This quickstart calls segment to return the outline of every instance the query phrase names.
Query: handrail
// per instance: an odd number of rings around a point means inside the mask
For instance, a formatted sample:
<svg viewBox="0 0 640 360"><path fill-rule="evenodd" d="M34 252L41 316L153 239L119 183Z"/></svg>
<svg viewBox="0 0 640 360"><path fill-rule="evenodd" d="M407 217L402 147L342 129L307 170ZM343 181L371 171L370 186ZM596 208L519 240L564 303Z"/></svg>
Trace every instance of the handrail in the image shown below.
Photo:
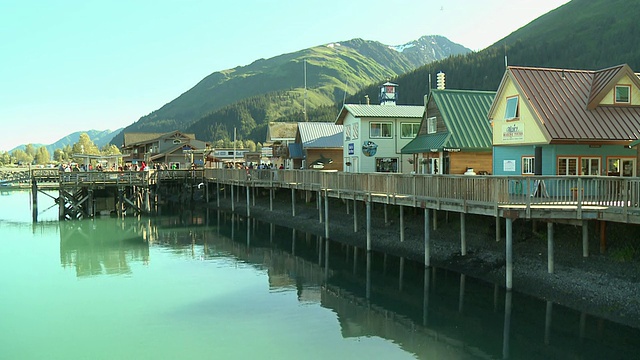
<svg viewBox="0 0 640 360"><path fill-rule="evenodd" d="M257 186L282 187L292 187L303 190L328 190L339 193L379 195L389 199L400 197L411 198L415 201L435 201L447 203L464 204L472 203L489 207L516 205L525 207L525 211L529 212L534 207L573 207L579 214L587 207L596 207L619 208L626 215L633 211L640 212L640 178L597 176L548 176L434 175L412 174L326 172L314 170L244 169L205 169L204 174L205 178L225 182L233 181L239 183L248 181Z"/></svg>

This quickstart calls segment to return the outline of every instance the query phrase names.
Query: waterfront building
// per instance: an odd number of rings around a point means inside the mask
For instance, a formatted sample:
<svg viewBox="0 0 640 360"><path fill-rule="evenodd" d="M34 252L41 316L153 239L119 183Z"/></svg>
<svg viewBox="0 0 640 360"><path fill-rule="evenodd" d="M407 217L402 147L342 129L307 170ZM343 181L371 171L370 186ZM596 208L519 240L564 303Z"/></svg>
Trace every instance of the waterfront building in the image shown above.
<svg viewBox="0 0 640 360"><path fill-rule="evenodd" d="M188 134L176 131L166 133L125 133L122 148L123 157L124 162L134 165L144 161L148 164L155 163L167 164L171 169L189 169L192 163L203 166L206 153L210 148L210 144L196 139L194 134Z"/></svg>
<svg viewBox="0 0 640 360"><path fill-rule="evenodd" d="M294 169L338 170L343 171L342 156L342 140L343 126L328 122L301 122L296 125L298 125L294 143L289 145L289 158Z"/></svg>
<svg viewBox="0 0 640 360"><path fill-rule="evenodd" d="M364 172L381 172L408 173L413 171L413 165L408 161L414 157L400 153L401 149L417 136L424 109L424 106L397 105L398 96L397 85L392 83L385 83L380 88L379 105L361 104L344 104L335 123L344 126L343 143L343 151L344 171L357 173Z"/></svg>
<svg viewBox="0 0 640 360"><path fill-rule="evenodd" d="M402 148L402 154L412 154L413 169L416 173L427 174L461 174L468 173L487 174L492 171L492 131L486 117L496 92L489 91L437 89L431 91L427 98L421 123L416 138Z"/></svg>
<svg viewBox="0 0 640 360"><path fill-rule="evenodd" d="M497 175L601 175L631 177L638 176L638 151L632 148L640 133L640 80L628 65L624 64L596 71L510 66L506 69L488 116L493 128L493 173Z"/></svg>

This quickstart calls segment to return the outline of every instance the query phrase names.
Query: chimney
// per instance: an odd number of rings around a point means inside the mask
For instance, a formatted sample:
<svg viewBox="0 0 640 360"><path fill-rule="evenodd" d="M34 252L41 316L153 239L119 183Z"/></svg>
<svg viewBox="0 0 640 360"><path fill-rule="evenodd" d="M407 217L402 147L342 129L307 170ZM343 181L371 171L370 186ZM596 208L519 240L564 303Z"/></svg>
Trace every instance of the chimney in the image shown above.
<svg viewBox="0 0 640 360"><path fill-rule="evenodd" d="M368 95L365 95L365 99L366 105L370 105L370 100Z"/></svg>

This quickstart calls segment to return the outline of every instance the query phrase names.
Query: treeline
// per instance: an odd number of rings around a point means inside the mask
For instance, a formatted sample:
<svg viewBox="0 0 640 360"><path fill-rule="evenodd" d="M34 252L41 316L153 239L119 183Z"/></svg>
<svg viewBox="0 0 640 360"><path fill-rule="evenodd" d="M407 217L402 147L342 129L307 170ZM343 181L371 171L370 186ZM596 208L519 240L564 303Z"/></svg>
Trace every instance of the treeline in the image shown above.
<svg viewBox="0 0 640 360"><path fill-rule="evenodd" d="M66 145L61 148L55 149L52 157L45 145L37 148L32 144L27 144L24 149L16 149L11 152L4 151L0 151L0 165L5 166L14 164L23 165L44 165L54 163L81 162L81 159L73 156L78 154L91 155L115 155L121 153L118 147L112 144L108 144L99 149L94 143L86 132L79 135L78 141L72 145Z"/></svg>

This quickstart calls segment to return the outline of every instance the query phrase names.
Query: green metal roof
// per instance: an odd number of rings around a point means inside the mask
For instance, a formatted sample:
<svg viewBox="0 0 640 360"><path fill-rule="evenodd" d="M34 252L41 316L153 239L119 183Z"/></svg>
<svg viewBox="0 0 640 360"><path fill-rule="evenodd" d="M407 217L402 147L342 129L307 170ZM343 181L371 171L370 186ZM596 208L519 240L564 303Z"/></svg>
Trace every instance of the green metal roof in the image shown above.
<svg viewBox="0 0 640 360"><path fill-rule="evenodd" d="M349 104L345 104L335 123L338 124L343 124L344 119L348 113L357 118L412 118L421 119L424 112L424 106L404 105L371 105Z"/></svg>
<svg viewBox="0 0 640 360"><path fill-rule="evenodd" d="M429 96L429 104L432 100L440 112L446 128L446 132L439 132L432 134L419 135L402 149L402 153L413 153L428 152L435 148L440 152L444 148L459 149L463 151L490 151L492 146L492 130L487 116L496 93L492 91L452 90L433 90ZM421 125L421 129L427 125L423 123L431 114L426 114Z"/></svg>
<svg viewBox="0 0 640 360"><path fill-rule="evenodd" d="M440 152L450 135L448 132L439 132L441 133L431 134L428 136L418 136L413 140L401 149L401 154L410 154L417 153L428 152L432 149L436 149Z"/></svg>

